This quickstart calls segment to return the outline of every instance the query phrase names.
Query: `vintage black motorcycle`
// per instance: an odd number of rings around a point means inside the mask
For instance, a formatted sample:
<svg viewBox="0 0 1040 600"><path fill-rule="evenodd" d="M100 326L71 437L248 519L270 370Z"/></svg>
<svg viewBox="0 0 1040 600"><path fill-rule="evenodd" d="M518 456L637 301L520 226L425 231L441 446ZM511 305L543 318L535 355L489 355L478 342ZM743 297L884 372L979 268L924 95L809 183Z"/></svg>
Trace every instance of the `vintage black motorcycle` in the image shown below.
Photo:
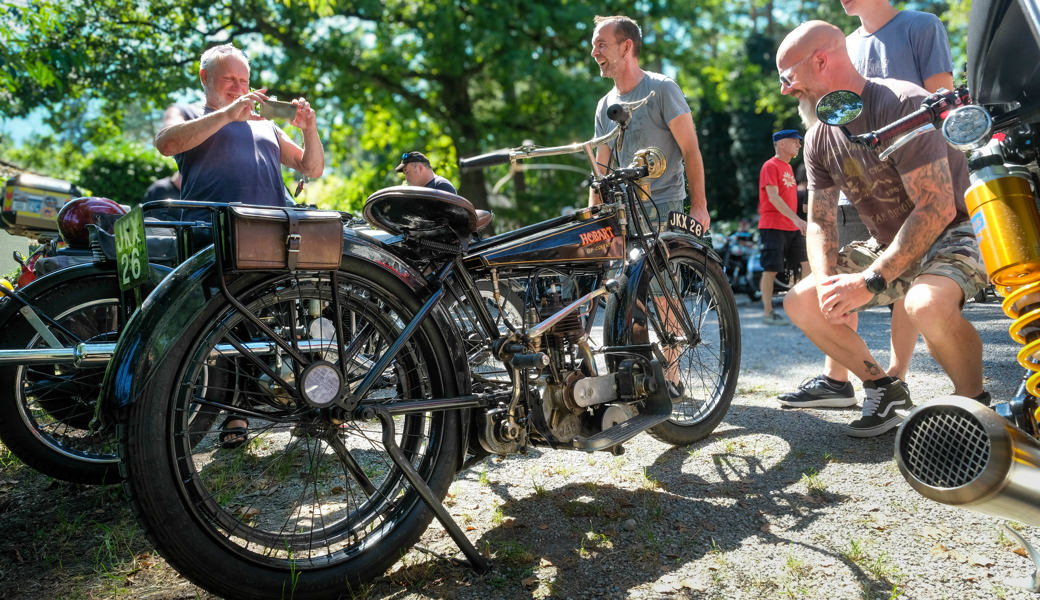
<svg viewBox="0 0 1040 600"><path fill-rule="evenodd" d="M1040 8L1034 0L983 0L972 2L967 51L968 86L952 92L941 91L926 99L921 109L885 127L852 138L856 141L884 150L881 157L914 136L938 127L949 144L967 153L971 183L965 198L988 272L1011 322L1010 336L1023 346L1017 357L1025 372L1015 396L990 408L969 399L952 396L929 402L912 410L897 431L895 453L899 469L913 488L929 499L1040 527L1040 328L1040 216L1037 209L1040 160ZM863 105L852 92L836 92L822 98L817 109L822 121L835 125L853 122ZM1032 576L1011 583L1040 591L1040 557L1013 528L1005 531L1027 547L1037 570Z"/></svg>
<svg viewBox="0 0 1040 600"><path fill-rule="evenodd" d="M476 569L489 566L440 503L457 471L487 455L521 454L531 447L621 452L625 441L644 431L670 444L688 444L704 438L721 422L734 394L740 358L739 314L718 258L685 214L671 214L672 231L661 232L646 211L649 179L663 173L664 157L652 147L593 182L605 203L501 235L478 239L490 218L462 197L424 188L394 187L371 194L363 212L369 224L384 231L380 238L347 228L333 265L311 258L325 244L309 241L328 219L308 213L270 217L287 228L272 230L269 245L235 239L242 216L234 205L220 209L217 244L193 256L163 281L126 326L104 380L103 403L120 424L122 468L139 517L159 551L179 572L206 589L225 597L262 597L284 590L296 598L333 598L380 574L414 544L435 516ZM619 125L611 134L584 143L548 148L526 146L462 161L469 167L582 151L592 161L594 148L615 138L620 146L633 103L613 110ZM258 248L286 249L292 252L265 265L247 255ZM229 439L221 424L246 419L248 440Z"/></svg>

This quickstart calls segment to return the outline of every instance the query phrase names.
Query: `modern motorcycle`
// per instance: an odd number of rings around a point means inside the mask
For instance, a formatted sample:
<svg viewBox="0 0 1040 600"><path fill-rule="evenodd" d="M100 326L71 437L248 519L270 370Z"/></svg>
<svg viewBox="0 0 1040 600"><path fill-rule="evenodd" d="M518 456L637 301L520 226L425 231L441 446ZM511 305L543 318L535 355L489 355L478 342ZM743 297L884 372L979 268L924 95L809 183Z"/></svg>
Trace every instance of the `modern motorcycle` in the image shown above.
<svg viewBox="0 0 1040 600"><path fill-rule="evenodd" d="M938 128L949 144L967 153L971 185L964 196L989 276L1010 320L1009 333L1022 347L1016 358L1025 371L1015 396L988 408L973 400L953 396L930 401L910 412L896 433L895 454L900 471L914 489L929 499L1040 527L1040 327L1040 218L1037 208L1040 163L1040 8L1034 0L977 0L972 3L967 42L967 87L952 91L942 90L926 99L919 110L879 130L856 136L853 140L881 150L881 158L913 137ZM839 127L857 116L863 105L852 92L835 92L821 99L817 109L822 121ZM1005 532L1025 546L1037 569L1032 576L1011 583L1040 592L1040 557L1015 529L1007 527Z"/></svg>

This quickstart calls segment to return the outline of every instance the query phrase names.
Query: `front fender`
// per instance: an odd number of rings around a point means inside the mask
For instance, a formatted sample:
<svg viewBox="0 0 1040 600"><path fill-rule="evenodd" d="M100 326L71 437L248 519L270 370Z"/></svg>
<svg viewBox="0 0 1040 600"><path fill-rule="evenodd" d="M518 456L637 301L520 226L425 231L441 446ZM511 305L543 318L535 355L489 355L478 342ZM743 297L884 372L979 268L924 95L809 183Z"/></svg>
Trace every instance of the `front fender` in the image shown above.
<svg viewBox="0 0 1040 600"><path fill-rule="evenodd" d="M102 384L102 403L118 416L136 399L153 374L162 367L168 350L192 321L200 316L209 302L220 293L213 245L190 257L166 277L132 317L122 333ZM345 235L342 261L365 261L392 273L419 297L429 296L428 283L419 271L372 240L363 238L347 231ZM432 314L451 349L463 347L455 335L456 328L442 309ZM456 389L468 392L468 369L465 356L458 352L452 352L455 370L459 378ZM229 288L236 275L228 275Z"/></svg>
<svg viewBox="0 0 1040 600"><path fill-rule="evenodd" d="M625 343L634 326L639 330L646 331L647 315L643 299L650 297L649 288L653 272L648 263L649 257L646 253L634 259L630 256L618 292L612 295L608 299L604 315L604 344L609 345L620 345ZM682 233L666 232L660 235L659 239L670 253L686 247L704 254L706 260L710 260L722 266L722 260L710 244L710 240L706 240Z"/></svg>

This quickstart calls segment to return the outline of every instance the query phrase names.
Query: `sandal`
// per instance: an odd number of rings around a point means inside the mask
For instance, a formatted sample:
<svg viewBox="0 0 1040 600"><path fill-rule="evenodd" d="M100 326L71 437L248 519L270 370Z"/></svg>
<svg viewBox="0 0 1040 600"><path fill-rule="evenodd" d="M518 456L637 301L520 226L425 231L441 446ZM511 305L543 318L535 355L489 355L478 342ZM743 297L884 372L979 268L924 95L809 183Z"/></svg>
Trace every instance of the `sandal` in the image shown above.
<svg viewBox="0 0 1040 600"><path fill-rule="evenodd" d="M235 449L245 444L248 440L248 419L238 416L228 416L222 423L220 427L221 431L219 437L220 446L226 449ZM244 426L229 426L235 422L244 423Z"/></svg>

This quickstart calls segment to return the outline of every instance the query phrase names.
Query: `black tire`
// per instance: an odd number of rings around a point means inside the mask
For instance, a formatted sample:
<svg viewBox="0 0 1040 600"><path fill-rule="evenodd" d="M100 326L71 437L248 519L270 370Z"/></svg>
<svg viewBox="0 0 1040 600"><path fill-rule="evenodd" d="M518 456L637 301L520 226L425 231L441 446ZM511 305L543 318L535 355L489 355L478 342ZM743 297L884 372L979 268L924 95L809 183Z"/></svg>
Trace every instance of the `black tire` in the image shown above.
<svg viewBox="0 0 1040 600"><path fill-rule="evenodd" d="M415 543L434 517L383 448L379 420L333 419L330 410L311 407L294 391L272 382L267 366L293 384L298 369L289 355L258 351L263 365L230 350L229 342L260 343L270 339L218 295L175 342L163 363L131 409L121 440L129 492L141 520L159 551L177 571L208 591L226 598L290 597L297 598L336 598L380 575ZM350 362L346 384L354 387L409 321L419 305L399 280L368 264L356 264L341 270L338 293L346 348L360 350ZM295 332L296 343L330 338L335 318L329 276L269 274L240 279L232 289L237 298L276 332ZM400 398L426 398L454 392L453 373L445 343L430 320L410 340L361 403L388 405ZM395 416L396 441L440 501L446 493L458 466L460 431L457 411ZM206 406L202 398L249 411L248 442L234 449L221 448L219 424L203 434L185 433L185 423ZM306 358L340 362L334 344L302 351ZM217 386L201 381L220 368L230 372ZM226 415L242 415L232 408Z"/></svg>
<svg viewBox="0 0 1040 600"><path fill-rule="evenodd" d="M117 438L113 427L91 429L105 365L78 368L71 364L60 363L49 365L24 365L0 367L0 437L7 448L25 464L51 477L77 483L94 484L119 482ZM80 342L115 342L122 325L118 283L115 273L93 273L50 287L25 287L26 299L39 311L58 321L71 335L55 330L60 342L68 347ZM20 313L3 323L3 348L38 348L48 346Z"/></svg>
<svg viewBox="0 0 1040 600"><path fill-rule="evenodd" d="M660 326L668 320L659 317L665 304L659 299L646 303L655 314L649 319L652 342L657 342L669 362L664 367L666 378L682 383L683 397L673 401L673 412L668 420L650 429L649 433L663 442L676 445L690 444L708 436L724 418L735 392L741 357L739 318L734 296L722 269L702 251L692 248L670 249L669 268L680 289L674 294L684 305L700 338L697 343L690 345L680 336L671 335Z"/></svg>

